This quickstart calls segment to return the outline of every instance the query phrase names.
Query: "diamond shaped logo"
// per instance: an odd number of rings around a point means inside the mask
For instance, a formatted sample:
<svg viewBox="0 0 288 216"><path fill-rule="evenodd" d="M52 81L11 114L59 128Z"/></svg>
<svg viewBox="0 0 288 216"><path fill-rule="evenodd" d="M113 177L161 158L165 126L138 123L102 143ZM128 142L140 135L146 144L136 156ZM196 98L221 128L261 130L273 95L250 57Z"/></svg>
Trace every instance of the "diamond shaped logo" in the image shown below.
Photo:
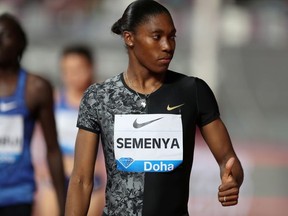
<svg viewBox="0 0 288 216"><path fill-rule="evenodd" d="M127 168L135 161L133 159L129 157L125 158L124 159L123 157L119 159L119 162L126 168Z"/></svg>

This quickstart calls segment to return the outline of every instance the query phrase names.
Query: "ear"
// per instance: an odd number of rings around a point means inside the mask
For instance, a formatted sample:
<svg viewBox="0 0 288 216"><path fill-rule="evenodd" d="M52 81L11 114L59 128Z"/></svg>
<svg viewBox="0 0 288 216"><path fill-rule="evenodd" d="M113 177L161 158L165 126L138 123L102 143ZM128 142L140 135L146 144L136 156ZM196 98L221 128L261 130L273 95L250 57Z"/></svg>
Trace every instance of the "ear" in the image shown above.
<svg viewBox="0 0 288 216"><path fill-rule="evenodd" d="M124 31L123 34L124 41L127 47L133 47L134 43L133 33L128 31Z"/></svg>

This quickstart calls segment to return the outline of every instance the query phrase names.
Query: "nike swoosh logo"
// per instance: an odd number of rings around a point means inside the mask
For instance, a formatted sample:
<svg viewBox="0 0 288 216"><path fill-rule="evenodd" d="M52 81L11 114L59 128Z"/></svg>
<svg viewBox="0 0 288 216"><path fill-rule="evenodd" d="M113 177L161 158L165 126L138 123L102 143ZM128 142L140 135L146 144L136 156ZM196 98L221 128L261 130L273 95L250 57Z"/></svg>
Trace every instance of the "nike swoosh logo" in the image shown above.
<svg viewBox="0 0 288 216"><path fill-rule="evenodd" d="M12 110L16 108L17 106L17 102L13 101L12 102L4 103L0 103L0 110L4 112Z"/></svg>
<svg viewBox="0 0 288 216"><path fill-rule="evenodd" d="M167 105L167 110L170 111L171 111L180 107L184 105L184 103L182 104L170 107L170 105Z"/></svg>
<svg viewBox="0 0 288 216"><path fill-rule="evenodd" d="M146 122L140 123L137 122L137 120L136 118L133 124L133 127L136 128L141 128L147 125L159 120L163 118L164 117L162 117L152 120Z"/></svg>

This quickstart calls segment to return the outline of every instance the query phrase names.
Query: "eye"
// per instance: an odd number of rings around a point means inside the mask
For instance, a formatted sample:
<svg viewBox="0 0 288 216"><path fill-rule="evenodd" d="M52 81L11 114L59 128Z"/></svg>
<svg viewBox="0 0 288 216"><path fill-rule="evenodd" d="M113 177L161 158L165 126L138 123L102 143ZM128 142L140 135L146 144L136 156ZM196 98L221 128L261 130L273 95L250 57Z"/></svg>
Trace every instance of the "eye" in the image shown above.
<svg viewBox="0 0 288 216"><path fill-rule="evenodd" d="M172 35L170 38L173 40L177 39L176 38L176 35Z"/></svg>
<svg viewBox="0 0 288 216"><path fill-rule="evenodd" d="M13 37L13 33L12 35L11 32L7 31L2 31L4 32L0 32L1 37L5 38L9 38Z"/></svg>
<svg viewBox="0 0 288 216"><path fill-rule="evenodd" d="M158 40L162 37L158 34L154 34L152 37L153 39Z"/></svg>

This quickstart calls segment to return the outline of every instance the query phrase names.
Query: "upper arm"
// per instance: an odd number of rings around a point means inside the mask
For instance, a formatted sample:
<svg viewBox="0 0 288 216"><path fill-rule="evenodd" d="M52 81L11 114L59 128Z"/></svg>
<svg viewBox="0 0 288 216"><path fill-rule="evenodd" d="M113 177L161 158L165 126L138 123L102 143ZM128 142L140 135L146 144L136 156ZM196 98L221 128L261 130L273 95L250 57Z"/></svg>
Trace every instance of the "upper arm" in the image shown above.
<svg viewBox="0 0 288 216"><path fill-rule="evenodd" d="M204 139L218 163L219 164L225 163L229 158L233 156L236 157L231 141L230 137L226 128L224 124L220 118L219 118L200 128L200 130Z"/></svg>
<svg viewBox="0 0 288 216"><path fill-rule="evenodd" d="M80 129L79 128L77 135L75 147L74 164L73 172L72 175L77 176L81 179L84 178L84 181L88 176L88 179L92 179L94 174L94 168L98 149L99 139L99 135L95 133L86 130Z"/></svg>
<svg viewBox="0 0 288 216"><path fill-rule="evenodd" d="M41 126L47 147L48 151L58 148L57 136L55 120L54 111L54 107L53 88L50 82L38 76L30 75L28 81L28 89L26 99L27 97L27 104L29 108Z"/></svg>

